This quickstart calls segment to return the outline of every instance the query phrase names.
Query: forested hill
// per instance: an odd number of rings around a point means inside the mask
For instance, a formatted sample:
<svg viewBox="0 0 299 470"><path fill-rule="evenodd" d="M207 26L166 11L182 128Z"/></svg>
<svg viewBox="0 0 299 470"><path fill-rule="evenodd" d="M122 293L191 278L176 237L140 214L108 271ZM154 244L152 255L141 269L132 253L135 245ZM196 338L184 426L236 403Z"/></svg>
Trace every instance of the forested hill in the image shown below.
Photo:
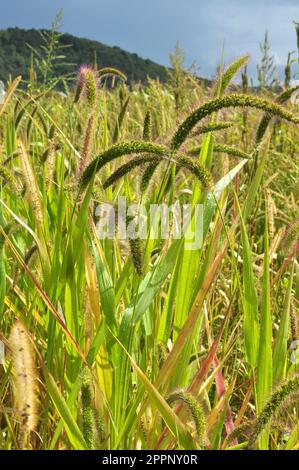
<svg viewBox="0 0 299 470"><path fill-rule="evenodd" d="M61 51L66 57L63 61L66 65L60 64L56 71L61 75L73 72L82 64L93 64L95 56L98 66L109 66L118 68L127 75L129 82L136 81L145 82L147 77L155 78L159 77L161 81L167 80L167 73L166 68L153 62L148 59L142 59L136 54L127 52L118 47L111 47L96 41L80 38L67 34L63 34L59 40L60 44L69 46ZM31 51L28 44L40 52L43 41L40 32L35 29L28 30L17 28L10 28L5 30L0 30L0 80L6 81L11 73L12 78L21 74L24 80L28 79Z"/></svg>

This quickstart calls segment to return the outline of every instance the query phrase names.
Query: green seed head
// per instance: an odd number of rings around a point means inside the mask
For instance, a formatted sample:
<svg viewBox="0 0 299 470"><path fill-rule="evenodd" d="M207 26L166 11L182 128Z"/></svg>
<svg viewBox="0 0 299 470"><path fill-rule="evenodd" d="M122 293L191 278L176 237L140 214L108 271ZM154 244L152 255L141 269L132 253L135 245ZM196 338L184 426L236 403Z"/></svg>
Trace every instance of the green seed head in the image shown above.
<svg viewBox="0 0 299 470"><path fill-rule="evenodd" d="M282 241L282 247L283 253L287 255L291 250L296 242L299 236L299 217L289 224L286 230L285 235Z"/></svg>
<svg viewBox="0 0 299 470"><path fill-rule="evenodd" d="M175 154L172 158L179 166L187 169L201 182L204 189L212 189L213 183L211 174L209 172L203 165L199 160L191 158L185 155L181 154Z"/></svg>
<svg viewBox="0 0 299 470"><path fill-rule="evenodd" d="M221 80L221 84L219 94L222 95L228 87L234 77L241 68L247 63L249 59L249 55L246 55L239 58L229 65L223 74Z"/></svg>
<svg viewBox="0 0 299 470"><path fill-rule="evenodd" d="M98 70L98 75L101 80L105 78L110 76L115 77L117 77L124 81L128 80L127 79L126 75L124 73L117 69L112 67L105 67Z"/></svg>
<svg viewBox="0 0 299 470"><path fill-rule="evenodd" d="M253 430L248 443L248 448L253 448L254 445L259 436L271 420L274 415L279 409L293 394L298 393L299 389L299 376L297 375L286 382L282 385L275 391L270 399L261 412L256 421L254 425Z"/></svg>
<svg viewBox="0 0 299 470"><path fill-rule="evenodd" d="M197 128L192 132L191 137L195 137L199 135L217 131L227 129L233 126L235 124L232 122L220 122L216 123L212 123L207 125L201 126Z"/></svg>
<svg viewBox="0 0 299 470"><path fill-rule="evenodd" d="M258 145L261 141L268 127L272 117L270 113L266 113L262 118L258 127L256 135L256 144ZM296 86L289 88L281 93L276 99L276 103L281 104L285 103L289 99L290 99L292 95L295 91L299 89L299 85L296 85Z"/></svg>
<svg viewBox="0 0 299 470"><path fill-rule="evenodd" d="M138 141L131 141L115 145L111 147L107 150L102 153L91 162L84 171L80 179L79 183L80 187L80 191L83 191L89 183L93 177L103 166L117 158L126 155L137 153L141 153L145 152L157 155L162 155L168 152L165 147L150 142Z"/></svg>
<svg viewBox="0 0 299 470"><path fill-rule="evenodd" d="M74 101L77 102L82 95L86 96L87 102L90 108L94 108L97 102L98 92L98 78L97 71L86 65L80 67L78 74Z"/></svg>
<svg viewBox="0 0 299 470"><path fill-rule="evenodd" d="M82 415L82 424L83 430L82 428L84 438L89 449L92 449L94 446L94 426L93 417L92 400L91 383L91 379L89 371L87 367L84 367L82 374L81 393Z"/></svg>
<svg viewBox="0 0 299 470"><path fill-rule="evenodd" d="M179 127L173 137L171 143L171 148L174 150L178 150L187 138L194 127L199 122L204 118L220 110L221 109L233 107L248 107L263 110L271 115L279 117L295 124L299 124L299 118L298 118L277 104L265 99L250 95L236 94L232 94L223 97L217 98L206 103L191 113Z"/></svg>
<svg viewBox="0 0 299 470"><path fill-rule="evenodd" d="M87 101L90 107L92 108L96 105L97 95L97 80L95 72L92 70L88 70L86 74L86 95Z"/></svg>
<svg viewBox="0 0 299 470"><path fill-rule="evenodd" d="M154 174L158 167L159 163L160 162L153 161L152 162L148 164L143 173L140 185L140 189L143 194L147 189Z"/></svg>
<svg viewBox="0 0 299 470"><path fill-rule="evenodd" d="M120 167L104 182L103 187L105 189L111 185L115 183L122 177L129 173L137 167L149 162L155 165L155 167L159 164L160 160L158 156L154 155L142 155L144 156L134 158L125 164Z"/></svg>
<svg viewBox="0 0 299 470"><path fill-rule="evenodd" d="M130 238L129 240L130 250L132 258L133 264L138 275L140 276L143 274L144 260L144 255L143 251L144 249L143 244L141 239L139 238L134 239Z"/></svg>

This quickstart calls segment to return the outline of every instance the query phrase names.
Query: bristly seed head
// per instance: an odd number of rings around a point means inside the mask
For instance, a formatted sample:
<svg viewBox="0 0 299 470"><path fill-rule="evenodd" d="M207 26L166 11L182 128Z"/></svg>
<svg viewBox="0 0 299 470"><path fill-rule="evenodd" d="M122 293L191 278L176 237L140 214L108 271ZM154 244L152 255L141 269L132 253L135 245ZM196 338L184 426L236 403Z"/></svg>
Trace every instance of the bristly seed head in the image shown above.
<svg viewBox="0 0 299 470"><path fill-rule="evenodd" d="M248 448L252 449L256 441L261 433L272 419L274 415L283 405L291 396L298 392L299 388L299 376L297 375L284 383L274 392L272 396L268 401L263 409L259 415L253 427L252 433L249 439L248 444Z"/></svg>
<svg viewBox="0 0 299 470"><path fill-rule="evenodd" d="M204 412L202 406L198 400L189 392L184 390L176 390L169 395L166 399L167 403L170 405L176 401L181 400L186 405L190 412L194 421L200 446L204 446L206 430L206 420Z"/></svg>

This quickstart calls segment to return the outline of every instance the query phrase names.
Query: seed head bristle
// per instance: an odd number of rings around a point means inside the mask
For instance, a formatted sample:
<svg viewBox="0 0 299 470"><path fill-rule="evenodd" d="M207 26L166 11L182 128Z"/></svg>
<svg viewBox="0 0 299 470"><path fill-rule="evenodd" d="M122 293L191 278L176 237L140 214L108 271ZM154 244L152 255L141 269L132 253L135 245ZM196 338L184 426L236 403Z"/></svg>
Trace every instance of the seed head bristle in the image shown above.
<svg viewBox="0 0 299 470"><path fill-rule="evenodd" d="M84 135L84 139L81 158L79 168L79 175L81 175L84 170L89 162L90 155L92 144L92 140L93 132L94 128L95 118L94 112L91 112L87 121L86 127Z"/></svg>
<svg viewBox="0 0 299 470"><path fill-rule="evenodd" d="M211 189L213 185L212 177L208 170L204 167L202 163L198 160L193 159L185 155L181 154L177 154L172 156L172 158L178 165L187 169L200 181L205 189Z"/></svg>
<svg viewBox="0 0 299 470"><path fill-rule="evenodd" d="M116 143L119 137L121 128L126 114L128 105L130 100L130 95L129 95L123 104L118 117L115 128L113 138L113 143Z"/></svg>
<svg viewBox="0 0 299 470"><path fill-rule="evenodd" d="M136 153L141 153L145 152L157 155L162 155L167 153L167 149L160 145L149 142L139 141L130 141L119 144L114 145L107 150L103 152L90 163L84 171L80 179L79 183L80 187L80 191L83 191L89 183L93 177L103 166L117 158L122 156L131 154Z"/></svg>
<svg viewBox="0 0 299 470"><path fill-rule="evenodd" d="M33 348L27 330L21 321L17 320L13 326L11 332L9 339L9 343L12 355L12 360L14 372L14 389L16 408L20 417L20 431L19 442L21 446L25 446L30 432L35 430L38 422L38 413L37 409L38 405L37 394L37 376L34 361Z"/></svg>
<svg viewBox="0 0 299 470"><path fill-rule="evenodd" d="M299 124L299 118L298 118L277 104L265 99L258 97L249 95L237 94L233 94L218 98L217 98L207 102L191 113L179 127L173 137L171 143L171 150L178 150L184 142L192 130L199 121L208 116L221 109L233 107L248 107L262 110L274 116L280 117L280 118L292 123Z"/></svg>
<svg viewBox="0 0 299 470"><path fill-rule="evenodd" d="M256 135L256 144L260 143L270 123L272 117L270 113L266 113L262 118L258 127ZM284 104L292 95L295 91L299 89L299 85L296 85L296 86L289 88L281 93L276 99L276 103L280 104Z"/></svg>
<svg viewBox="0 0 299 470"><path fill-rule="evenodd" d="M129 238L130 251L132 258L133 264L138 275L142 277L143 271L143 265L144 261L143 246L142 240L139 238Z"/></svg>
<svg viewBox="0 0 299 470"><path fill-rule="evenodd" d="M241 68L247 63L249 59L249 58L248 54L237 59L231 64L229 65L223 74L221 78L221 84L219 92L220 96L225 92L234 77Z"/></svg>
<svg viewBox="0 0 299 470"><path fill-rule="evenodd" d="M298 239L299 235L299 218L294 220L288 225L288 226L285 233L283 240L282 238L281 246L284 254L289 254L289 253L292 249Z"/></svg>
<svg viewBox="0 0 299 470"><path fill-rule="evenodd" d="M222 144L214 144L213 147L213 151L219 153L225 153L229 155L241 158L247 159L251 159L252 157L247 153L239 149ZM191 156L197 156L199 155L201 151L201 147L197 147L191 150L187 153Z"/></svg>
<svg viewBox="0 0 299 470"><path fill-rule="evenodd" d="M227 440L226 438L228 444L235 440L240 438L243 437L247 440L252 428L252 422L245 422L238 426L234 428L234 430L227 436Z"/></svg>
<svg viewBox="0 0 299 470"><path fill-rule="evenodd" d="M82 415L82 429L84 438L87 445L90 450L94 447L94 427L93 416L92 403L91 380L90 373L88 368L84 367L82 372L81 393Z"/></svg>
<svg viewBox="0 0 299 470"><path fill-rule="evenodd" d="M30 200L37 224L40 228L43 227L43 215L42 204L39 189L37 184L36 177L24 144L20 141L19 146L20 150L22 159L23 173L26 184L29 189L28 193L28 197Z"/></svg>
<svg viewBox="0 0 299 470"><path fill-rule="evenodd" d="M140 185L140 189L143 194L147 189L154 174L158 167L159 163L159 162L152 161L152 162L147 165L143 173Z"/></svg>
<svg viewBox="0 0 299 470"><path fill-rule="evenodd" d="M143 131L143 139L144 141L148 141L150 140L152 135L152 131L151 129L152 123L151 114L149 110L146 113L144 120Z"/></svg>
<svg viewBox="0 0 299 470"><path fill-rule="evenodd" d="M117 77L124 81L127 81L127 78L125 74L119 70L115 68L111 67L105 67L98 70L98 75L100 79L102 79L106 77L113 76Z"/></svg>
<svg viewBox="0 0 299 470"><path fill-rule="evenodd" d="M299 340L299 315L297 306L294 304L299 302L293 299L291 300L290 309L290 326L291 340L294 341Z"/></svg>
<svg viewBox="0 0 299 470"><path fill-rule="evenodd" d="M96 104L97 100L98 92L98 78L97 71L88 65L84 65L80 67L77 78L77 82L74 101L78 102L81 96L84 95L90 108L94 108Z"/></svg>
<svg viewBox="0 0 299 470"><path fill-rule="evenodd" d="M299 376L297 375L287 381L282 385L275 391L270 399L261 412L256 421L253 427L253 429L248 442L248 448L252 448L261 433L272 419L274 415L280 408L289 397L295 393L298 393L299 389Z"/></svg>

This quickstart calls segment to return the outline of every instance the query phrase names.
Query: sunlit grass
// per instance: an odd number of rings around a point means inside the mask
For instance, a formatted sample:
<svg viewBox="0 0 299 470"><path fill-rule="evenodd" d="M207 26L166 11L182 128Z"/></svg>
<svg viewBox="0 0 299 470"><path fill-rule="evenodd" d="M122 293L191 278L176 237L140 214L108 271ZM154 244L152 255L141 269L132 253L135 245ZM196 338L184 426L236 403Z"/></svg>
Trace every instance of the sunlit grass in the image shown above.
<svg viewBox="0 0 299 470"><path fill-rule="evenodd" d="M87 84L98 73L87 68L90 77L78 84L89 87L84 93L67 88L65 97L48 88L19 90L19 78L11 83L0 111L1 178L0 289L0 337L6 348L5 362L0 367L0 449L224 449L231 448L287 449L298 448L298 377L294 342L299 339L296 309L299 297L298 264L296 260L298 241L298 108L287 101L293 92L288 90L283 98L229 92L230 81L249 58L243 56L225 70L210 90L195 81L179 90L186 106L181 110L177 108L172 87L151 80L146 88L125 86L123 74L113 69L101 69L98 81ZM203 205L203 245L195 250L187 250L183 239L148 238L140 243L116 238L101 240L97 237L95 209L99 203L117 204L117 196L125 196L128 203L199 203ZM30 370L15 347L15 328L24 330L34 367ZM39 412L24 409L20 377L35 374L28 386L28 392ZM115 74L114 88L107 88L104 78Z"/></svg>

